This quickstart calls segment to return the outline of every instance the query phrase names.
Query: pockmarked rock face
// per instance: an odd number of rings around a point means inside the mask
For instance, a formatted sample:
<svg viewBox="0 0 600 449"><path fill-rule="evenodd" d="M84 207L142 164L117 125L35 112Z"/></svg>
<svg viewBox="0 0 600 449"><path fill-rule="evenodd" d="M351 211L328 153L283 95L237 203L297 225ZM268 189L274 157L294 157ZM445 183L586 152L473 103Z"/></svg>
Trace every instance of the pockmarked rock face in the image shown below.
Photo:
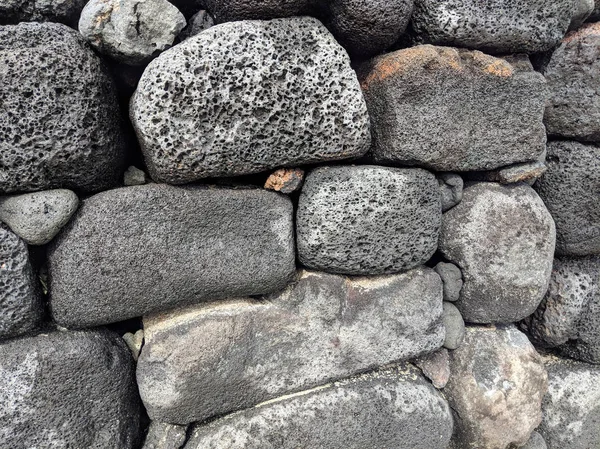
<svg viewBox="0 0 600 449"><path fill-rule="evenodd" d="M526 317L535 311L547 290L551 272L556 238L554 222L543 202L531 187L523 184L504 186L494 183L477 183L465 188L462 202L444 214L439 243L439 250L447 259L461 267L464 284L460 292L459 300L455 303L466 321L473 323L515 322Z"/></svg>
<svg viewBox="0 0 600 449"><path fill-rule="evenodd" d="M4 0L0 4L0 24L16 24L20 22L55 22L62 23L75 27L80 14L86 3L87 0Z"/></svg>
<svg viewBox="0 0 600 449"><path fill-rule="evenodd" d="M542 70L547 82L550 94L550 100L545 112L545 123L549 134L578 140L596 142L600 142L600 23L585 24L581 29L566 36L559 47L554 51L549 62Z"/></svg>
<svg viewBox="0 0 600 449"><path fill-rule="evenodd" d="M375 166L338 166L334 167L323 167L313 170L307 177L301 193L297 214L296 227L299 259L305 266L325 271L347 274L364 275L395 273L412 268L426 262L436 251L441 218L441 203L438 183L434 175L422 169L403 169Z"/></svg>
<svg viewBox="0 0 600 449"><path fill-rule="evenodd" d="M455 413L454 448L468 448L505 449L512 444L519 446L527 442L532 432L542 420L542 400L547 388L547 374L542 360L525 335L512 326L495 328L468 327L462 344L456 351L450 351L450 380L443 391Z"/></svg>
<svg viewBox="0 0 600 449"><path fill-rule="evenodd" d="M246 20L264 20L296 16L299 15L308 7L310 0L263 0L259 1L251 0L205 0L206 7L210 12L218 23Z"/></svg>
<svg viewBox="0 0 600 449"><path fill-rule="evenodd" d="M292 217L293 209L290 200L282 195L257 189L183 188L157 184L150 184L107 191L86 199L67 227L54 241L49 253L51 305L53 319L62 326L78 328L120 321L153 311L214 299L268 293L282 289L294 274L295 264Z"/></svg>
<svg viewBox="0 0 600 449"><path fill-rule="evenodd" d="M10 340L0 344L0 374L2 381L0 388L0 440L6 448L44 448L65 447L99 449L132 449L138 446L140 406L134 378L133 362L128 350L117 335L106 331L80 331L76 332L57 332Z"/></svg>
<svg viewBox="0 0 600 449"><path fill-rule="evenodd" d="M422 45L378 56L359 69L361 84L372 122L373 152L376 161L406 165L417 165L440 171L459 171L488 170L518 162L537 160L544 150L546 139L543 117L547 93L543 76L533 71L530 64L511 64L505 60L486 55L480 52Z"/></svg>
<svg viewBox="0 0 600 449"><path fill-rule="evenodd" d="M580 256L600 254L600 147L573 142L561 141L549 142L546 163L548 167L547 171L537 182L534 187L546 205L556 223L557 237L556 251L557 255L574 256Z"/></svg>
<svg viewBox="0 0 600 449"><path fill-rule="evenodd" d="M285 449L308 448L352 449L370 448L375 449L446 449L452 433L452 416L446 402L436 390L422 378L418 370L408 364L402 366L363 375L340 382L323 386L218 419L206 425L199 424L194 429L184 449Z"/></svg>
<svg viewBox="0 0 600 449"><path fill-rule="evenodd" d="M248 174L280 167L357 157L367 152L370 144L369 117L356 76L345 51L318 20L306 17L265 21L240 21L215 26L183 42L152 61L145 71L131 102L130 115L141 145L150 174L155 180L178 184L191 182L206 177Z"/></svg>
<svg viewBox="0 0 600 449"><path fill-rule="evenodd" d="M118 108L112 83L101 62L77 32L64 25L49 23L22 23L18 25L0 26L0 104L0 167L0 192L32 191L62 187L93 191L117 185L122 176L123 151Z"/></svg>
<svg viewBox="0 0 600 449"><path fill-rule="evenodd" d="M17 336L33 330L40 324L43 313L43 308L35 275L29 259L29 252L26 244L4 224L0 224L0 339Z"/></svg>
<svg viewBox="0 0 600 449"><path fill-rule="evenodd" d="M264 401L318 386L396 361L409 359L441 348L444 340L444 329L441 321L442 309L442 287L440 277L429 268L421 267L404 274L370 278L353 278L307 271L300 272L298 281L279 294L270 295L261 301L246 299L223 301L144 317L145 343L138 361L137 378L142 399L152 419L181 424L197 421L253 406Z"/></svg>
<svg viewBox="0 0 600 449"><path fill-rule="evenodd" d="M178 35L186 25L185 17L178 9L166 0L90 0L83 9L79 22L79 31L90 44L100 52L109 56L120 62L133 65L140 65L147 62L154 56L170 47Z"/></svg>
<svg viewBox="0 0 600 449"><path fill-rule="evenodd" d="M539 431L543 436L549 449L586 449L600 447L600 382L600 366L547 356L544 360L548 375L548 391L543 402L543 419Z"/></svg>
<svg viewBox="0 0 600 449"><path fill-rule="evenodd" d="M415 8L412 18L413 27L419 39L427 43L472 48L493 53L535 53L549 50L559 42L567 31L573 15L573 0L489 0L484 2L477 0L415 0Z"/></svg>

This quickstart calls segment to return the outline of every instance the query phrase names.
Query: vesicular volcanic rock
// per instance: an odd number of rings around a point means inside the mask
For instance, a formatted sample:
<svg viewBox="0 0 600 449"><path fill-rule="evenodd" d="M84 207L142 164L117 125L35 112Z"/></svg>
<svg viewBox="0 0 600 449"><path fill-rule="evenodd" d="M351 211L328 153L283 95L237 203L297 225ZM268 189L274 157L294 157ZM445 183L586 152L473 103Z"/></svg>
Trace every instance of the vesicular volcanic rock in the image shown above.
<svg viewBox="0 0 600 449"><path fill-rule="evenodd" d="M547 206L556 224L557 237L556 250L558 255L584 256L600 253L600 147L596 146L564 141L549 142L547 161L548 170L537 182L534 187Z"/></svg>
<svg viewBox="0 0 600 449"><path fill-rule="evenodd" d="M76 26L80 14L87 0L2 0L0 3L0 24L27 22L57 22L66 24L72 26Z"/></svg>
<svg viewBox="0 0 600 449"><path fill-rule="evenodd" d="M505 60L486 55L480 52L425 45L397 51L377 57L360 68L361 83L372 122L373 152L376 161L428 167L438 171L457 171L488 170L518 162L538 160L544 150L546 139L543 117L547 93L543 76L533 71L529 64L511 64Z"/></svg>
<svg viewBox="0 0 600 449"><path fill-rule="evenodd" d="M0 113L0 192L31 191L61 187L94 191L117 185L122 175L123 151L117 103L112 83L101 62L77 32L64 25L48 23L23 23L13 26L0 26Z"/></svg>
<svg viewBox="0 0 600 449"><path fill-rule="evenodd" d="M573 0L446 0L415 0L415 8L412 19L413 26L419 39L428 43L473 48L494 53L529 53L548 51L559 42L567 31L573 15Z"/></svg>
<svg viewBox="0 0 600 449"><path fill-rule="evenodd" d="M444 214L439 244L439 249L446 258L461 267L464 283L456 304L466 321L473 323L514 322L526 317L535 311L544 296L550 279L555 243L555 225L543 202L531 187L524 184L505 186L494 183L476 183L464 189L462 202Z"/></svg>
<svg viewBox="0 0 600 449"><path fill-rule="evenodd" d="M317 19L302 17L267 21L245 21L228 23L212 27L169 50L150 63L143 75L132 99L130 113L151 175L155 180L178 184L213 176L224 176L254 173L277 167L344 159L363 155L369 149L370 139L368 114L355 73L344 50Z"/></svg>
<svg viewBox="0 0 600 449"><path fill-rule="evenodd" d="M511 444L524 445L528 440L532 431L538 426L542 418L541 404L547 387L547 375L542 359L524 334L520 332L513 326L496 328L468 327L463 343L456 351L450 351L450 380L443 391L455 413L455 430L453 438L454 447L458 449L470 448L505 449Z"/></svg>
<svg viewBox="0 0 600 449"><path fill-rule="evenodd" d="M118 335L104 331L78 331L74 332L57 332L10 340L0 344L0 376L2 380L0 391L0 439L3 447L16 449L27 448L57 448L132 449L136 447L139 431L140 403L134 379L134 365L128 350Z"/></svg>
<svg viewBox="0 0 600 449"><path fill-rule="evenodd" d="M292 213L292 205L289 199L276 193L253 189L185 188L156 184L116 189L101 193L84 200L77 214L54 242L49 254L49 269L51 277L51 309L55 321L65 327L85 327L119 321L162 309L213 299L268 293L282 289L293 275L295 270Z"/></svg>
<svg viewBox="0 0 600 449"><path fill-rule="evenodd" d="M447 403L435 389L410 364L363 375L267 403L214 421L206 425L200 424L195 427L184 449L287 449L310 448L345 449L446 449L452 433L452 416Z"/></svg>
<svg viewBox="0 0 600 449"><path fill-rule="evenodd" d="M352 278L315 272L301 271L298 281L279 294L269 296L262 301L243 299L196 306L186 309L144 317L145 343L138 361L137 379L142 399L151 418L172 423L185 424L253 406L264 401L317 386L399 360L409 359L441 348L444 338L442 319L442 285L439 276L429 268L421 267L404 274L371 278Z"/></svg>
<svg viewBox="0 0 600 449"><path fill-rule="evenodd" d="M438 183L434 175L422 169L404 169L374 166L337 166L333 167L322 167L312 171L307 177L300 196L296 224L299 259L305 266L331 272L360 275L368 275L401 272L424 263L434 254L437 247L439 230L441 222L441 203Z"/></svg>
<svg viewBox="0 0 600 449"><path fill-rule="evenodd" d="M299 15L309 4L311 0L262 0L258 1L254 0L205 0L206 7L213 16L217 23L245 20L250 20L257 19L264 20L295 16Z"/></svg>

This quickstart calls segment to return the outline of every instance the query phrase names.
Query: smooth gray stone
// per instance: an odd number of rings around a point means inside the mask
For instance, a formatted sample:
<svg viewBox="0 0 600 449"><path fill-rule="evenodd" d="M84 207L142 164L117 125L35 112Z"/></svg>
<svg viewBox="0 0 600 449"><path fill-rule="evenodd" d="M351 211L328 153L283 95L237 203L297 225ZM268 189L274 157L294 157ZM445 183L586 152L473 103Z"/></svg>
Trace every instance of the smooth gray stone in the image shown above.
<svg viewBox="0 0 600 449"><path fill-rule="evenodd" d="M79 202L77 195L72 191L64 189L58 189L11 196L0 197L0 220L9 226L14 232L31 245L43 245L51 241L66 224L77 209Z"/></svg>
<svg viewBox="0 0 600 449"><path fill-rule="evenodd" d="M178 9L166 0L90 0L82 11L79 23L79 31L90 44L101 53L109 56L119 62L131 65L143 65L161 52L172 46L176 38L186 25L185 17Z"/></svg>
<svg viewBox="0 0 600 449"><path fill-rule="evenodd" d="M125 333L122 337L125 342L130 350L134 360L137 361L143 345L144 333L143 329L139 329L134 333L129 332Z"/></svg>
<svg viewBox="0 0 600 449"><path fill-rule="evenodd" d="M43 305L41 301L40 292L35 274L29 259L29 252L26 244L6 226L0 223L0 339L21 335L31 331L38 327L42 319L43 313Z"/></svg>
<svg viewBox="0 0 600 449"><path fill-rule="evenodd" d="M508 166L485 172L478 172L470 174L469 178L473 180L493 182L497 182L501 184L513 184L522 182L532 186L547 170L547 167L544 161L540 161L523 163Z"/></svg>
<svg viewBox="0 0 600 449"><path fill-rule="evenodd" d="M387 164L415 165L439 171L461 171L490 170L515 163L538 160L545 148L546 132L542 121L547 94L544 77L531 69L529 65L517 60L514 65L505 60L489 56L477 51L422 45L379 56L359 67L361 84L372 122L373 154L375 161Z"/></svg>
<svg viewBox="0 0 600 449"><path fill-rule="evenodd" d="M174 423L185 424L253 406L264 401L318 386L396 361L409 359L438 349L443 345L444 331L442 320L442 286L439 277L429 268L421 267L404 274L384 277L354 278L315 272L301 271L298 280L281 293L269 296L261 300L241 299L200 305L144 317L145 343L137 364L138 387L147 411L152 419Z"/></svg>
<svg viewBox="0 0 600 449"><path fill-rule="evenodd" d="M462 274L460 268L451 263L439 262L434 268L434 269L442 279L443 283L444 301L456 302L460 296L460 292L463 286Z"/></svg>
<svg viewBox="0 0 600 449"><path fill-rule="evenodd" d="M143 449L178 449L182 448L186 441L187 426L182 426L171 424L154 421L152 421L149 427L144 444Z"/></svg>
<svg viewBox="0 0 600 449"><path fill-rule="evenodd" d="M0 120L4 127L0 147L0 193L7 193L42 190L64 187L77 190L96 191L117 185L121 180L124 155L120 116L113 84L102 63L76 31L64 25L51 23L22 23L14 26L0 26L0 80L0 97L2 101Z"/></svg>
<svg viewBox="0 0 600 449"><path fill-rule="evenodd" d="M442 211L445 212L459 203L462 199L462 193L464 184L462 179L459 175L451 173L442 173L438 175L438 181L441 193Z"/></svg>
<svg viewBox="0 0 600 449"><path fill-rule="evenodd" d="M87 0L2 0L0 3L0 24L16 24L20 22L56 22L63 23L72 27L76 27L81 11L85 5Z"/></svg>
<svg viewBox="0 0 600 449"><path fill-rule="evenodd" d="M579 29L590 16L594 12L595 6L595 0L574 0L573 13L570 24L569 29L570 31Z"/></svg>
<svg viewBox="0 0 600 449"><path fill-rule="evenodd" d="M288 397L284 397L241 412L232 414L205 425L200 424L195 427L184 449L286 449L309 448L346 449L446 449L452 433L452 415L446 402L438 392L424 380L416 368L409 365L400 366L363 375L340 382L326 385Z"/></svg>
<svg viewBox="0 0 600 449"><path fill-rule="evenodd" d="M462 343L465 333L465 324L461 314L457 307L450 302L443 302L443 321L445 329L445 336L444 347L451 350L457 349Z"/></svg>
<svg viewBox="0 0 600 449"><path fill-rule="evenodd" d="M133 361L126 346L115 333L100 330L90 331L62 332L55 331L0 343L0 439L3 447L15 449L49 448L130 449L137 448L139 436L140 403L135 382Z"/></svg>
<svg viewBox="0 0 600 449"><path fill-rule="evenodd" d="M423 169L404 169L376 166L336 166L317 168L308 174L301 192L297 213L296 228L299 260L304 266L330 272L358 275L390 274L407 270L424 263L436 252L441 218L441 207L439 187L435 176Z"/></svg>
<svg viewBox="0 0 600 449"><path fill-rule="evenodd" d="M208 11L200 10L195 14L188 20L187 25L181 32L179 37L182 41L198 34L208 29L215 25L214 20Z"/></svg>
<svg viewBox="0 0 600 449"><path fill-rule="evenodd" d="M556 224L557 235L556 254L567 256L580 256L600 254L600 203L599 199L600 185L600 146L586 145L576 142L556 141L548 143L548 154L546 162L548 170L537 182L534 187L546 205Z"/></svg>
<svg viewBox="0 0 600 449"><path fill-rule="evenodd" d="M287 19L233 22L215 26L187 40L161 55L149 64L141 78L131 102L130 113L151 177L156 181L181 184L208 177L220 177L255 173L281 167L345 159L362 156L368 151L370 144L369 117L356 75L344 50L318 20L306 16Z"/></svg>
<svg viewBox="0 0 600 449"><path fill-rule="evenodd" d="M544 439L538 432L534 431L531 435L530 439L528 441L525 445L520 448L522 449L548 449L548 447Z"/></svg>
<svg viewBox="0 0 600 449"><path fill-rule="evenodd" d="M124 174L124 185L127 186L143 185L147 183L148 179L144 171L141 170L134 166L129 166Z"/></svg>
<svg viewBox="0 0 600 449"><path fill-rule="evenodd" d="M415 0L415 8L412 18L412 23L418 39L424 42L442 45L473 48L493 53L534 53L550 50L560 41L568 29L573 13L573 0L445 0Z"/></svg>
<svg viewBox="0 0 600 449"><path fill-rule="evenodd" d="M291 201L282 195L258 189L224 189L205 187L176 187L158 184L150 184L142 186L126 187L101 193L84 200L78 212L52 245L48 253L52 316L63 327L81 328L120 321L154 311L216 299L268 293L284 288L295 272L295 259Z"/></svg>
<svg viewBox="0 0 600 449"><path fill-rule="evenodd" d="M528 316L536 310L548 287L552 266L556 238L554 221L542 201L532 188L524 184L505 186L494 183L476 183L464 189L463 202L444 214L439 243L439 250L447 259L461 267L464 284L460 292L460 297L456 304L466 322L475 323L516 322Z"/></svg>

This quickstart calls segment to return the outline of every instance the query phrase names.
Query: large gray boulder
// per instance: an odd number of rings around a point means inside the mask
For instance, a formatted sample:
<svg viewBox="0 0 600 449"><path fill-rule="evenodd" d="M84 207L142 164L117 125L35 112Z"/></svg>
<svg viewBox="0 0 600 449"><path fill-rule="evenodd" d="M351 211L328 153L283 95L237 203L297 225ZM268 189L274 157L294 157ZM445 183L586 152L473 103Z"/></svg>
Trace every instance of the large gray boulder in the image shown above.
<svg viewBox="0 0 600 449"><path fill-rule="evenodd" d="M197 424L184 449L287 449L310 448L345 449L446 449L452 433L452 416L445 400L420 374L417 369L409 365L401 366L367 374L266 403L259 406L223 417L208 424Z"/></svg>
<svg viewBox="0 0 600 449"><path fill-rule="evenodd" d="M50 304L54 321L65 327L84 327L120 321L153 311L214 299L267 293L282 289L294 274L295 262L291 201L282 195L257 189L183 188L157 184L114 189L85 199L71 222L55 240L49 252Z"/></svg>
<svg viewBox="0 0 600 449"><path fill-rule="evenodd" d="M548 347L558 347L563 354L584 361L594 363L600 363L600 256L582 258L567 258L563 257L555 259L549 288L544 299L535 313L528 319L526 324L530 333L539 344Z"/></svg>
<svg viewBox="0 0 600 449"><path fill-rule="evenodd" d="M138 447L140 407L131 355L118 335L104 331L55 332L11 340L0 344L0 439L2 447L14 449L45 448L132 449Z"/></svg>
<svg viewBox="0 0 600 449"><path fill-rule="evenodd" d="M0 98L2 102L0 121L4 125L0 148L0 192L34 191L62 187L92 191L100 190L118 184L122 176L123 150L120 127L119 112L112 83L100 60L77 32L64 25L49 23L23 23L13 26L0 26Z"/></svg>
<svg viewBox="0 0 600 449"><path fill-rule="evenodd" d="M43 313L43 307L40 296L40 291L37 285L37 280L30 262L28 248L24 241L11 231L7 226L0 224L0 339L17 336L33 330L40 324Z"/></svg>
<svg viewBox="0 0 600 449"><path fill-rule="evenodd" d="M550 98L545 115L545 124L550 135L571 139L596 142L600 141L600 23L586 24L576 32L570 33L553 53L549 61L541 70L546 78L550 94Z"/></svg>
<svg viewBox="0 0 600 449"><path fill-rule="evenodd" d="M413 27L419 40L429 43L452 46L473 48L493 53L532 53L550 50L562 39L570 24L573 13L573 0L489 0L485 1L475 0L415 0L415 8L412 18Z"/></svg>
<svg viewBox="0 0 600 449"><path fill-rule="evenodd" d="M321 385L396 361L413 358L441 347L445 338L442 321L442 285L439 276L430 269L421 267L404 274L384 277L352 278L321 273L301 271L297 282L279 294L259 300L243 299L201 305L144 317L145 343L138 361L137 378L142 399L151 418L172 423L185 424L253 406L264 401Z"/></svg>
<svg viewBox="0 0 600 449"><path fill-rule="evenodd" d="M547 355L544 359L548 375L548 391L543 402L543 419L539 431L543 436L549 449L588 449L600 447L600 366L562 359Z"/></svg>
<svg viewBox="0 0 600 449"><path fill-rule="evenodd" d="M528 441L532 432L542 420L542 400L547 388L547 375L542 359L524 334L520 332L513 326L496 328L476 327L468 327L463 343L456 351L450 351L450 377L444 393L454 411L455 427L452 447L458 449L470 448L505 449L511 445L522 446Z"/></svg>
<svg viewBox="0 0 600 449"><path fill-rule="evenodd" d="M573 142L563 141L549 142L547 161L548 170L537 182L534 187L547 206L556 224L557 236L556 251L557 255L574 256L580 256L600 254L600 147Z"/></svg>
<svg viewBox="0 0 600 449"><path fill-rule="evenodd" d="M150 63L142 76L131 102L130 115L141 145L150 174L155 180L178 184L190 182L203 178L247 174L282 167L362 156L369 149L370 139L368 114L355 73L352 69L347 54L320 22L307 17L265 21L245 21L228 23L212 27L169 50Z"/></svg>
<svg viewBox="0 0 600 449"><path fill-rule="evenodd" d="M0 3L0 24L16 24L20 22L57 22L66 24L75 28L81 12L85 5L87 0L2 0Z"/></svg>
<svg viewBox="0 0 600 449"><path fill-rule="evenodd" d="M531 187L524 184L505 186L494 183L477 183L465 188L462 202L444 214L438 250L450 261L461 267L464 284L460 292L459 300L455 303L466 321L473 323L516 322L535 312L547 289L551 273L555 243L555 225L543 202Z"/></svg>
<svg viewBox="0 0 600 449"><path fill-rule="evenodd" d="M546 139L543 116L547 93L543 76L533 71L530 63L511 64L505 60L486 55L481 52L423 45L378 56L360 68L361 83L372 123L374 157L376 161L406 165L417 165L440 171L458 171L489 170L518 162L538 160L544 150Z"/></svg>
<svg viewBox="0 0 600 449"><path fill-rule="evenodd" d="M307 177L301 193L297 213L296 227L299 259L306 266L325 271L358 275L368 275L400 272L425 263L434 253L437 247L439 230L441 222L441 200L437 181L434 175L422 169L404 169L374 166L338 166L316 168Z"/></svg>

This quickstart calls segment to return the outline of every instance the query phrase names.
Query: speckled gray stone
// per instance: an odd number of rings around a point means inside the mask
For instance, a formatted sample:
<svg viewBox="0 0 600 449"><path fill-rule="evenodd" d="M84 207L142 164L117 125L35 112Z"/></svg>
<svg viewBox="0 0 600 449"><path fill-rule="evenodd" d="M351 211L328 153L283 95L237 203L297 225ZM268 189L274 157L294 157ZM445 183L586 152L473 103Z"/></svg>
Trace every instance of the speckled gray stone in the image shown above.
<svg viewBox="0 0 600 449"><path fill-rule="evenodd" d="M84 327L120 321L153 311L215 299L267 293L283 289L295 272L295 261L291 201L283 195L258 189L225 189L194 187L175 187L159 184L150 184L142 186L126 187L101 193L84 200L78 212L52 245L48 253L52 316L63 327Z"/></svg>
<svg viewBox="0 0 600 449"><path fill-rule="evenodd" d="M147 177L144 171L141 170L134 166L129 166L125 172L123 182L125 186L129 186L142 185L146 184L147 180Z"/></svg>
<svg viewBox="0 0 600 449"><path fill-rule="evenodd" d="M306 17L264 21L245 21L228 23L212 27L169 50L150 63L143 75L131 102L130 115L143 151L150 174L154 180L177 184L192 182L202 178L249 174L280 167L357 157L367 152L370 144L369 119L358 81L345 51L318 20Z"/></svg>
<svg viewBox="0 0 600 449"><path fill-rule="evenodd" d="M513 65L503 59L492 57L476 51L422 45L379 56L361 66L358 72L372 122L374 160L388 164L415 165L439 171L460 171L489 170L518 162L537 161L544 150L546 139L543 117L547 94L544 77L531 69L530 65L517 62Z"/></svg>
<svg viewBox="0 0 600 449"><path fill-rule="evenodd" d="M435 44L473 48L494 53L530 53L547 51L557 44L567 31L573 14L573 0L446 0L415 0L415 8L412 18L413 27L420 40Z"/></svg>
<svg viewBox="0 0 600 449"><path fill-rule="evenodd" d="M94 191L117 185L122 178L123 148L118 107L113 85L100 60L76 31L60 24L44 23L22 23L14 26L0 26L0 111L0 191L5 193L51 189L61 187Z"/></svg>
<svg viewBox="0 0 600 449"><path fill-rule="evenodd" d="M452 433L452 415L446 402L438 392L424 380L416 368L406 365L363 375L267 403L257 407L227 416L205 425L196 425L184 449L287 449L310 448L345 449L446 449Z"/></svg>
<svg viewBox="0 0 600 449"><path fill-rule="evenodd" d="M152 421L149 427L142 449L181 449L185 443L187 427L166 423Z"/></svg>
<svg viewBox="0 0 600 449"><path fill-rule="evenodd" d="M306 266L320 270L347 274L366 275L401 272L426 262L436 251L441 218L441 203L437 180L431 173L420 169L403 169L375 166L337 166L316 168L306 178L300 197L297 213L296 227L299 259Z"/></svg>
<svg viewBox="0 0 600 449"><path fill-rule="evenodd" d="M581 27L584 23L590 16L593 12L595 7L595 0L574 0L573 12L570 25L568 30L576 30Z"/></svg>
<svg viewBox="0 0 600 449"><path fill-rule="evenodd" d="M444 212L452 208L462 200L462 193L464 184L462 179L459 175L451 173L442 173L438 175L438 182L440 187L442 207L442 211Z"/></svg>
<svg viewBox="0 0 600 449"><path fill-rule="evenodd" d="M556 254L563 255L582 256L596 254L600 254L600 146L586 145L576 142L556 141L549 143L546 163L548 167L547 171L537 182L534 187L544 201L556 224L557 235Z"/></svg>
<svg viewBox="0 0 600 449"><path fill-rule="evenodd" d="M40 324L43 313L43 309L36 277L30 262L28 248L24 241L15 234L6 226L0 223L0 339L17 336L33 330Z"/></svg>
<svg viewBox="0 0 600 449"><path fill-rule="evenodd" d="M473 323L515 322L526 317L535 311L544 296L550 279L555 245L555 225L543 202L531 187L524 184L505 186L494 183L476 183L464 189L463 202L444 214L438 250L450 261L461 267L464 284L461 290L459 300L455 303L466 321Z"/></svg>
<svg viewBox="0 0 600 449"><path fill-rule="evenodd" d="M3 447L16 449L37 448L133 449L138 447L140 410L140 404L134 377L134 365L128 350L118 335L105 331L91 331L55 332L11 340L0 343L0 438Z"/></svg>
<svg viewBox="0 0 600 449"><path fill-rule="evenodd" d="M89 43L101 53L111 57L117 61L132 65L142 65L148 62L156 55L170 47L186 25L185 17L178 9L166 0L90 0L82 11L79 23L79 31Z"/></svg>
<svg viewBox="0 0 600 449"><path fill-rule="evenodd" d="M463 285L462 274L460 268L451 263L439 262L434 268L434 269L442 279L443 283L444 301L456 302L459 299L461 290Z"/></svg>
<svg viewBox="0 0 600 449"><path fill-rule="evenodd" d="M86 0L2 0L0 3L0 24L16 24L20 22L57 22L66 24L75 28L81 12L86 3Z"/></svg>
<svg viewBox="0 0 600 449"><path fill-rule="evenodd" d="M443 305L443 317L442 317L445 329L445 336L444 347L451 350L457 349L461 344L464 338L465 332L465 324L461 314L457 307L450 302L444 302Z"/></svg>
<svg viewBox="0 0 600 449"><path fill-rule="evenodd" d="M473 173L469 175L471 180L477 180L493 182L497 182L501 184L513 184L523 182L532 185L547 171L547 165L542 161L538 161L534 162L529 162L518 164L516 164L490 171Z"/></svg>
<svg viewBox="0 0 600 449"><path fill-rule="evenodd" d="M186 27L181 32L179 37L182 41L198 34L206 30L214 25L214 20L208 11L202 10L196 13L189 19Z"/></svg>
<svg viewBox="0 0 600 449"><path fill-rule="evenodd" d="M152 419L181 424L197 421L255 405L263 401L317 386L396 361L409 359L442 347L444 336L442 321L442 286L438 275L428 268L421 267L403 274L383 277L353 278L301 270L298 281L279 294L271 295L261 301L245 299L206 304L144 317L145 343L137 365L138 386L147 411Z"/></svg>

